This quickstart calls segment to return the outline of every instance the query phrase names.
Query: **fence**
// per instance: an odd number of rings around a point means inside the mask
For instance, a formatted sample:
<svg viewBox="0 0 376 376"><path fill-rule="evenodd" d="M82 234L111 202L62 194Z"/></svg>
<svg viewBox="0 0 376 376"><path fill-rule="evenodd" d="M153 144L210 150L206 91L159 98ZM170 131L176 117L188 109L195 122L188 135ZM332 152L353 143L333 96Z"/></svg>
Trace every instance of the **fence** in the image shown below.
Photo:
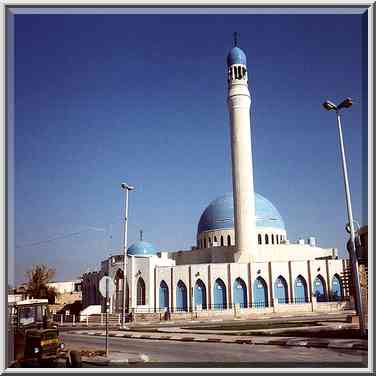
<svg viewBox="0 0 376 376"><path fill-rule="evenodd" d="M106 322L106 316L105 312L100 314L84 315L80 315L68 314L70 315L62 314L54 314L51 319L56 323L63 326L80 326L84 325L89 326L89 324L95 324L99 325L104 326ZM109 325L113 326L117 325L121 325L122 321L121 320L122 314L108 314L108 321ZM126 316L126 320L129 321L129 317Z"/></svg>
<svg viewBox="0 0 376 376"><path fill-rule="evenodd" d="M214 304L206 306L197 305L193 306L162 308L137 307L126 313L125 322L141 320L157 321L199 318L207 318L214 316L221 315L231 317L246 316L250 314L277 312L325 312L329 311L353 309L353 303L348 295L344 297L323 297L318 302L314 296L311 301L307 298L281 299L275 299L274 303L262 300L244 303L234 304ZM60 325L73 326L87 326L91 325L104 326L106 318L105 312L100 314L84 315L75 315L53 314L53 320ZM108 321L110 326L122 326L122 313L113 313L108 315Z"/></svg>

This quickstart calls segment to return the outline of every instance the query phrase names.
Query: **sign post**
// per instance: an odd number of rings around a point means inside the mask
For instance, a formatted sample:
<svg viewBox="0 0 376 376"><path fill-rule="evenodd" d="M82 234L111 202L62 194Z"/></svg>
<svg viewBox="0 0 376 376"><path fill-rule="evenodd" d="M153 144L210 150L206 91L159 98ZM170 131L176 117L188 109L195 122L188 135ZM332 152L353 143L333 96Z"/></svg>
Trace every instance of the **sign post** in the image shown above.
<svg viewBox="0 0 376 376"><path fill-rule="evenodd" d="M111 278L107 276L103 276L99 283L99 290L101 294L105 299L106 321L106 327L105 346L106 356L107 358L109 353L108 346L108 321L109 301L110 297L114 294L115 290L115 286Z"/></svg>

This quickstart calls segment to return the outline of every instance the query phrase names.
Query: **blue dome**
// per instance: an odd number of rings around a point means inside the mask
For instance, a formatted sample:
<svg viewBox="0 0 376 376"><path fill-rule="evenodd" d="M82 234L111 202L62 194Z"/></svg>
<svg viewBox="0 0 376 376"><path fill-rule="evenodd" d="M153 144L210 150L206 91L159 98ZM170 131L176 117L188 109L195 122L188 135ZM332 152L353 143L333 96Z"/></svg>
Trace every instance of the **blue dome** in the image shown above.
<svg viewBox="0 0 376 376"><path fill-rule="evenodd" d="M139 255L144 256L155 255L157 252L155 248L151 243L144 241L137 241L130 246L127 251L128 255L135 256Z"/></svg>
<svg viewBox="0 0 376 376"><path fill-rule="evenodd" d="M227 194L212 201L202 214L198 226L198 234L202 233L203 231L234 228L234 210L232 193L227 193ZM255 194L256 227L270 227L285 230L285 226L282 218L278 211L272 203L264 197L256 193Z"/></svg>
<svg viewBox="0 0 376 376"><path fill-rule="evenodd" d="M246 56L244 52L239 47L235 47L233 48L232 48L227 57L227 65L230 66L234 64L241 64L246 65Z"/></svg>

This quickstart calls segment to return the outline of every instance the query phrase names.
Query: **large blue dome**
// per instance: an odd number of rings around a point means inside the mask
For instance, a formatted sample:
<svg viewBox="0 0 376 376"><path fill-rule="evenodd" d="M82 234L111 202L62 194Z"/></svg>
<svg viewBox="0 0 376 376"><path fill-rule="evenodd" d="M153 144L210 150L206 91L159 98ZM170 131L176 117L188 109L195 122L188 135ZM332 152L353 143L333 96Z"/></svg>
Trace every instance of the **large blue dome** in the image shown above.
<svg viewBox="0 0 376 376"><path fill-rule="evenodd" d="M227 65L230 66L234 64L241 64L246 65L246 56L244 52L238 47L233 47L229 53L227 57Z"/></svg>
<svg viewBox="0 0 376 376"><path fill-rule="evenodd" d="M201 215L198 226L198 234L202 233L203 231L225 229L229 229L234 228L234 214L233 197L232 193L228 193L211 202ZM285 226L282 218L278 211L272 203L264 197L259 194L255 193L255 201L256 227L270 227L285 230Z"/></svg>
<svg viewBox="0 0 376 376"><path fill-rule="evenodd" d="M151 243L144 241L137 241L130 246L127 251L128 255L135 256L139 255L144 256L155 255L157 252L155 248Z"/></svg>

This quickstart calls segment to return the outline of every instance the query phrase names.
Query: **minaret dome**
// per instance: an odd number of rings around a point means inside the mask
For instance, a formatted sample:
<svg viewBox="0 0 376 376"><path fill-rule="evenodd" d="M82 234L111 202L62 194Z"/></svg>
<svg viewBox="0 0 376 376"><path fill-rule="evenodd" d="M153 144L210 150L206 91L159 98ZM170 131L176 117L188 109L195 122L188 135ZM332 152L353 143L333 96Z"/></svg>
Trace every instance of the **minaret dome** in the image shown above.
<svg viewBox="0 0 376 376"><path fill-rule="evenodd" d="M246 56L242 49L238 48L240 47L234 46L230 51L227 57L227 66L229 67L232 65L237 64L246 65Z"/></svg>
<svg viewBox="0 0 376 376"><path fill-rule="evenodd" d="M248 77L246 63L246 56L242 49L241 49L236 45L232 48L227 56L228 78L229 84L246 83L248 82Z"/></svg>

